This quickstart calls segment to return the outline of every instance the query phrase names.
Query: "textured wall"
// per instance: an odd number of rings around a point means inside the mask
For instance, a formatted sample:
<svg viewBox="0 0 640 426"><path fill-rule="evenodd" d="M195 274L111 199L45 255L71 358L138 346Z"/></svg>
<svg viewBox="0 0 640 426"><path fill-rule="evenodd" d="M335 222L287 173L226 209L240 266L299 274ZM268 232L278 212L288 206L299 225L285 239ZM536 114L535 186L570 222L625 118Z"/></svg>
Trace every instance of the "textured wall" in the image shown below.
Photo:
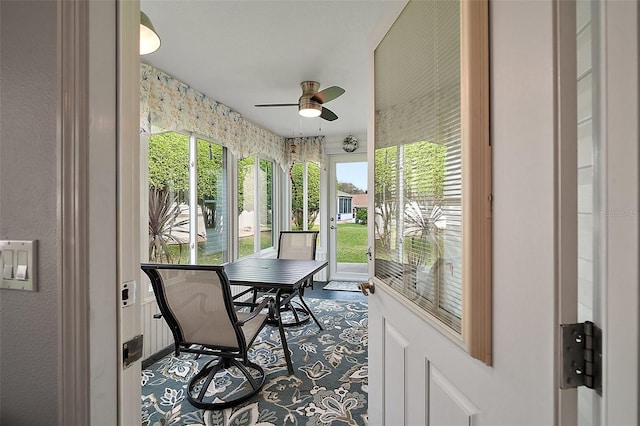
<svg viewBox="0 0 640 426"><path fill-rule="evenodd" d="M29 292L0 289L0 424L13 425L55 424L57 416L57 374L58 356L56 240L57 207L56 202L57 185L56 92L57 67L56 60L56 1L0 1L0 239L35 239L39 241L38 292Z"/></svg>

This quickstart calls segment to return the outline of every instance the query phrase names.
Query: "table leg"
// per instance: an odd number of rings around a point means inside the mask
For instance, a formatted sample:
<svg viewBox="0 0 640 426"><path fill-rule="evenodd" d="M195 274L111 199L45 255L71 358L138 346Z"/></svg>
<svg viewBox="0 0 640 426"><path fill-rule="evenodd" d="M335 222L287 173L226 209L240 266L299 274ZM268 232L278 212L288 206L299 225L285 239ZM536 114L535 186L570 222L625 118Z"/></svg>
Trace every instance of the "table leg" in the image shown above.
<svg viewBox="0 0 640 426"><path fill-rule="evenodd" d="M294 374L292 363L290 357L286 336L282 322L280 308L281 296L281 292L279 289L276 293L276 301L275 306L278 325L281 340L281 344L284 352L286 362L287 362L288 371L290 375Z"/></svg>

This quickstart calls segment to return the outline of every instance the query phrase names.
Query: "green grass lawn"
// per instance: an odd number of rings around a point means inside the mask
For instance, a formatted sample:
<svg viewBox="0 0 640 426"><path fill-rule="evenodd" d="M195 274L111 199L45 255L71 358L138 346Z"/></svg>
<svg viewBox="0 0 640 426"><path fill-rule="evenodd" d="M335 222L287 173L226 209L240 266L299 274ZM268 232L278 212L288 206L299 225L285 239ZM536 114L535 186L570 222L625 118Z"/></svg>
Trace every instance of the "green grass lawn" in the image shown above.
<svg viewBox="0 0 640 426"><path fill-rule="evenodd" d="M172 259L172 263L181 264L189 264L189 250L187 244L179 245L173 244L169 246L169 251ZM198 243L198 264L208 264L217 265L223 263L222 252L213 252L205 253L204 248L204 243ZM238 248L239 254L239 258L253 253L254 236L250 235L239 239L239 244ZM261 231L261 249L273 246L271 231Z"/></svg>
<svg viewBox="0 0 640 426"><path fill-rule="evenodd" d="M353 223L341 223L337 225L337 245L338 249L337 260L338 263L367 263L367 258L366 253L368 248L367 235L367 226Z"/></svg>
<svg viewBox="0 0 640 426"><path fill-rule="evenodd" d="M254 235L239 238L238 246L238 250L239 258L254 253ZM275 244L272 241L272 234L271 229L267 231L261 231L261 249L271 247Z"/></svg>
<svg viewBox="0 0 640 426"><path fill-rule="evenodd" d="M204 243L198 243L198 263L203 264L218 265L223 263L222 251L205 253L204 247ZM174 244L169 246L169 251L171 254L172 262L178 264L189 264L189 249L187 244L183 244L182 247Z"/></svg>
<svg viewBox="0 0 640 426"><path fill-rule="evenodd" d="M340 263L366 263L367 240L367 227L363 225L351 223L342 223L337 225L338 251L337 261ZM198 244L198 254L199 264L221 264L223 261L221 252L208 253L204 253L204 243ZM181 249L178 245L170 245L169 249L172 257L173 263L185 264L189 264L189 258L188 245L184 244ZM239 244L238 248L240 257L253 253L253 236L248 236L239 239ZM261 246L264 248L272 246L271 239L271 231L261 232Z"/></svg>

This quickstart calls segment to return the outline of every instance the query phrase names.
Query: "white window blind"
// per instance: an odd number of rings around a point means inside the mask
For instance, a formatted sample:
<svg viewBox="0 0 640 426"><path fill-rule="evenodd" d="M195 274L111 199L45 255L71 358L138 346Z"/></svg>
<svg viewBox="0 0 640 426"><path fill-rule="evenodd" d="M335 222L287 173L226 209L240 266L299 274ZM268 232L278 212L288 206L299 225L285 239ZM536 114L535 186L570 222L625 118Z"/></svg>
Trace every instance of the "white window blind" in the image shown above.
<svg viewBox="0 0 640 426"><path fill-rule="evenodd" d="M376 119L375 156L375 275L417 305L435 316L456 332L461 333L462 301L462 206L460 88L460 6L458 1L410 1L375 51L375 97Z"/></svg>

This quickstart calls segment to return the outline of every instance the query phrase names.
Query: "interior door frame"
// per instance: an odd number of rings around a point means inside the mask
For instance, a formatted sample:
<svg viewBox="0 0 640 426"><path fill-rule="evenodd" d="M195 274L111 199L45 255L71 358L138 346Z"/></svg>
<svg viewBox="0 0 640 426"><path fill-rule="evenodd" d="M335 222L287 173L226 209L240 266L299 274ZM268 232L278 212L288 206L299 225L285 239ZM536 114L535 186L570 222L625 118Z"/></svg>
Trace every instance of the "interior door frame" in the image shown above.
<svg viewBox="0 0 640 426"><path fill-rule="evenodd" d="M117 2L118 23L117 74L117 123L118 121L116 172L117 221L116 225L117 233L117 294L116 314L118 329L118 348L122 348L125 343L142 334L142 322L141 307L143 278L140 267L141 257L141 237L147 217L141 223L141 189L140 185L141 173L141 146L139 132L140 103L139 99L140 85L139 23L140 15L140 4L138 0ZM127 424L141 412L141 390L140 379L142 359L131 362L125 367L122 350L118 350L118 424ZM122 303L122 293L119 288L126 283L133 287L130 299L127 304Z"/></svg>
<svg viewBox="0 0 640 426"><path fill-rule="evenodd" d="M126 312L121 311L119 284L139 276L139 243L129 230L138 226L136 186L132 192L121 193L132 183L128 178L138 170L137 157L132 157L127 149L138 150L139 54L138 50L139 2L93 1L83 0L59 1L58 29L59 85L59 156L58 160L59 190L58 228L59 250L58 300L60 357L59 368L58 424L129 424L140 418L140 362L128 370L122 369L122 342L128 336L121 334L123 322L130 320L136 334L135 323L139 323L140 311L133 307ZM123 157L129 161L124 164L120 161Z"/></svg>
<svg viewBox="0 0 640 426"><path fill-rule="evenodd" d="M577 322L578 279L577 262L578 257L577 208L577 115L576 10L574 1L557 1L556 6L556 73L558 77L556 81L557 150L556 188L556 221L558 228L556 247L556 296L558 300L557 324L569 324ZM554 374L557 385L554 397L560 410L556 414L557 424L578 424L578 389L569 389L559 390L562 379L562 336L559 325L555 335L557 357Z"/></svg>
<svg viewBox="0 0 640 426"><path fill-rule="evenodd" d="M638 170L638 115L638 5L634 2L603 2L596 23L598 44L596 59L600 62L595 95L600 105L596 113L601 126L593 131L600 145L595 162L600 171L594 190L600 196L599 219L593 226L600 238L599 257L593 260L599 263L599 287L594 295L595 309L602 314L596 319L603 331L603 395L595 412L594 424L637 424L640 419L637 404L639 396L639 342L638 237L640 228L638 220L639 193ZM575 216L577 203L576 154L576 66L562 62L575 58L575 2L557 1L557 117L559 140L556 180L558 189L557 216L559 230L557 246L558 305L558 324L577 322L577 253ZM576 389L556 390L557 424L578 424ZM561 377L562 346L560 342L560 327L556 327L557 356L556 373L559 388Z"/></svg>
<svg viewBox="0 0 640 426"><path fill-rule="evenodd" d="M639 203L638 146L639 131L638 122L639 113L638 78L638 2L601 2L602 12L600 27L601 51L603 64L600 79L600 98L603 106L599 136L605 143L601 150L602 178L600 191L602 199L601 225L603 266L601 270L601 293L603 320L603 379L602 424L638 424L639 376L639 310L638 237L639 233L638 210Z"/></svg>
<svg viewBox="0 0 640 426"><path fill-rule="evenodd" d="M348 163L363 162L367 163L367 179L368 181L370 175L369 171L373 166L367 162L367 153L351 153L349 154L341 154L329 155L328 186L327 184L328 204L329 208L326 220L326 227L328 235L327 260L329 260L327 281L336 280L365 281L369 272L359 273L337 272L337 241L335 229L331 228L336 225L337 219L336 215L337 209L337 191L335 183L337 181L336 170L336 164L341 163ZM369 232L367 232L368 247L371 246Z"/></svg>

